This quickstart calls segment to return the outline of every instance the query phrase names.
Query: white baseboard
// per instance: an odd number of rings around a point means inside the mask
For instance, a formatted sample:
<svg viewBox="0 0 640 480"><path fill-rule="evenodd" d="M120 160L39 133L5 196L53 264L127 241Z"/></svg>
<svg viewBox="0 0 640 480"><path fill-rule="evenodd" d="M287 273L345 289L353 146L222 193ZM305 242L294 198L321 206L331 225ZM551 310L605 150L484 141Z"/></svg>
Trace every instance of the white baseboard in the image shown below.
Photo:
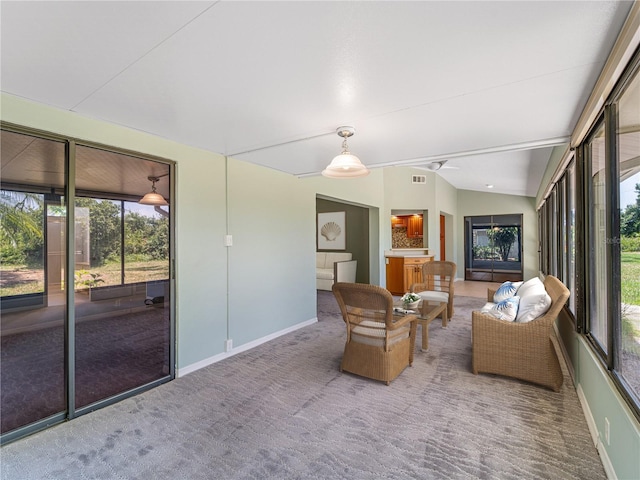
<svg viewBox="0 0 640 480"><path fill-rule="evenodd" d="M182 377L188 374L237 354L251 349L262 344L279 337L318 322L317 316L311 319L258 339L231 349L230 351L221 353L184 367L177 370L176 375L178 377Z"/></svg>
<svg viewBox="0 0 640 480"><path fill-rule="evenodd" d="M617 480L615 470L608 456L606 449L602 443L600 437L595 420L593 416L586 398L582 389L581 385L577 385L576 391L591 435L592 440L598 452L606 474L609 480Z"/></svg>
<svg viewBox="0 0 640 480"><path fill-rule="evenodd" d="M592 438L593 444L597 447L599 438L599 434L595 420L592 414L585 396L583 391L581 385L577 384L576 391L586 419L589 430Z"/></svg>

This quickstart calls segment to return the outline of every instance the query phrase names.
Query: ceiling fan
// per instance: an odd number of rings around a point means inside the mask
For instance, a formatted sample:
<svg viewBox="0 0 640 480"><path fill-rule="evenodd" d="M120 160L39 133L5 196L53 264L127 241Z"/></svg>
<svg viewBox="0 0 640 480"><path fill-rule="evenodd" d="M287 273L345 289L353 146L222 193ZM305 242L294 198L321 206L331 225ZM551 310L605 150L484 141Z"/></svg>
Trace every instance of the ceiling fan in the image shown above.
<svg viewBox="0 0 640 480"><path fill-rule="evenodd" d="M458 167L452 166L446 166L447 160L442 160L438 161L433 161L422 166L413 166L413 168L434 172L443 169L459 169Z"/></svg>

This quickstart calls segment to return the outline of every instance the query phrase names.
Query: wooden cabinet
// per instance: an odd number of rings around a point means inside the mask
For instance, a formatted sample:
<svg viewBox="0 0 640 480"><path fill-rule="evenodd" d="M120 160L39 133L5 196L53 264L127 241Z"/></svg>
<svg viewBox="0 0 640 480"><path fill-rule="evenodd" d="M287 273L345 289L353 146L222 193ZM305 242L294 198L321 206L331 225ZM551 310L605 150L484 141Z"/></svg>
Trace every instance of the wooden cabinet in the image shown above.
<svg viewBox="0 0 640 480"><path fill-rule="evenodd" d="M408 238L423 238L423 219L422 215L401 215L399 216L392 216L391 223L393 228L406 228L406 234Z"/></svg>
<svg viewBox="0 0 640 480"><path fill-rule="evenodd" d="M405 216L392 216L392 221L391 219L392 227L393 228L407 227L407 217Z"/></svg>
<svg viewBox="0 0 640 480"><path fill-rule="evenodd" d="M404 292L408 292L411 285L415 283L422 283L422 266L425 262L424 259L418 258L405 258L404 267Z"/></svg>
<svg viewBox="0 0 640 480"><path fill-rule="evenodd" d="M386 287L392 294L403 294L404 284L404 257L386 257Z"/></svg>
<svg viewBox="0 0 640 480"><path fill-rule="evenodd" d="M401 295L409 291L410 286L414 283L422 283L422 265L426 262L434 260L432 256L423 256L421 257L387 257L386 272L386 280L387 288L392 294Z"/></svg>
<svg viewBox="0 0 640 480"><path fill-rule="evenodd" d="M423 217L420 215L413 215L408 217L407 218L407 236L410 238L423 238Z"/></svg>

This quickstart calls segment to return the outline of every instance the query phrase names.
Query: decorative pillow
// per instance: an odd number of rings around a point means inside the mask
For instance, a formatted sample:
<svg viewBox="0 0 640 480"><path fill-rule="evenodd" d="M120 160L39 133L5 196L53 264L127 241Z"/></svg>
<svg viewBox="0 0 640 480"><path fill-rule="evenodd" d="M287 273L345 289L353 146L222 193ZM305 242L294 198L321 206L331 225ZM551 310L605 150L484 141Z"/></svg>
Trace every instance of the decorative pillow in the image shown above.
<svg viewBox="0 0 640 480"><path fill-rule="evenodd" d="M522 284L518 291L518 296L520 296L520 302L517 316L515 321L521 323L525 323L535 319L545 314L550 307L552 302L550 297L547 293L542 282L539 278L535 277Z"/></svg>
<svg viewBox="0 0 640 480"><path fill-rule="evenodd" d="M520 289L519 295L521 293L525 295L531 290L533 292L537 292L544 291L544 284L538 277L534 277L521 284Z"/></svg>
<svg viewBox="0 0 640 480"><path fill-rule="evenodd" d="M494 295L494 302L498 303L508 298L515 296L519 288L524 282L514 282L506 281L498 288Z"/></svg>
<svg viewBox="0 0 640 480"><path fill-rule="evenodd" d="M516 318L518 311L519 307L520 297L516 296L506 299L494 304L489 309L485 311L483 307L483 311L501 320L513 322ZM485 304L485 309L487 306Z"/></svg>

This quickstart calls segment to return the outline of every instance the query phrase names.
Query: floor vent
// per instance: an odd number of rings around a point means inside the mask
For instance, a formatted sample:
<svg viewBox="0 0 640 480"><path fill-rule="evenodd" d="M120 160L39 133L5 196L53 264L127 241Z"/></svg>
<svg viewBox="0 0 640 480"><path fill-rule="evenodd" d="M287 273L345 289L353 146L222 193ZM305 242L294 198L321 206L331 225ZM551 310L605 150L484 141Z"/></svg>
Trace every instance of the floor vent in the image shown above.
<svg viewBox="0 0 640 480"><path fill-rule="evenodd" d="M426 176L424 175L412 175L412 184L426 184Z"/></svg>

